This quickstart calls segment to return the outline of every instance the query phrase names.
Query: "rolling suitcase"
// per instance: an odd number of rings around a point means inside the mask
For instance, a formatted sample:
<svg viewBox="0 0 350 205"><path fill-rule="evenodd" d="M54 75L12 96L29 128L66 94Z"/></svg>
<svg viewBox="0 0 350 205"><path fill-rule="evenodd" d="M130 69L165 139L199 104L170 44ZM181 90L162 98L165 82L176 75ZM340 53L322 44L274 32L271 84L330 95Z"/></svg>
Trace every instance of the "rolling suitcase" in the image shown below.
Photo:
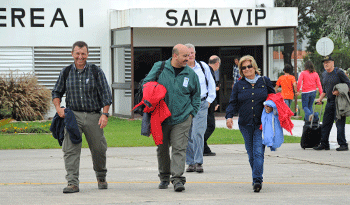
<svg viewBox="0 0 350 205"><path fill-rule="evenodd" d="M307 121L305 121L305 123L303 127L303 131L300 143L301 147L301 148L305 149L306 148L312 148L318 145L320 145L319 144L321 140L321 127L322 123L320 121L322 115L323 107L323 101L321 105L321 110L320 112L318 121L316 121L312 120L311 122ZM313 109L313 113L314 113L316 105L316 102L315 105Z"/></svg>

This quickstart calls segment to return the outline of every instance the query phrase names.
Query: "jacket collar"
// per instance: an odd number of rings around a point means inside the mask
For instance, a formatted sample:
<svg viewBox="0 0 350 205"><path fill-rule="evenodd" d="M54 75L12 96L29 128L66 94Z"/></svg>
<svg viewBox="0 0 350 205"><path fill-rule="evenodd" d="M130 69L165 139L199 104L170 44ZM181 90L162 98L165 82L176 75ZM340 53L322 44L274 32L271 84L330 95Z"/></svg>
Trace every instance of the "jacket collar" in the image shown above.
<svg viewBox="0 0 350 205"><path fill-rule="evenodd" d="M166 68L172 72L173 73L175 73L173 66L171 64L172 57L170 58L167 60L166 59L165 68ZM180 73L188 74L189 74L189 73L191 69L187 64L184 68L184 70Z"/></svg>

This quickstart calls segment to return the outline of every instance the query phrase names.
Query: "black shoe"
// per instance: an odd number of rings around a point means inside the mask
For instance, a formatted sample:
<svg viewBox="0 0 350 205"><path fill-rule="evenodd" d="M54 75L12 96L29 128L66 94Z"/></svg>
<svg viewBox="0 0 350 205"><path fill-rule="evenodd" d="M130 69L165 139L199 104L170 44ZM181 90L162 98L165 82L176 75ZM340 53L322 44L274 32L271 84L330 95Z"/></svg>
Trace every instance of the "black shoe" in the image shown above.
<svg viewBox="0 0 350 205"><path fill-rule="evenodd" d="M253 184L253 188L254 192L260 192L261 188L262 188L262 184L258 182L257 182Z"/></svg>
<svg viewBox="0 0 350 205"><path fill-rule="evenodd" d="M203 166L200 164L196 164L195 167L195 171L199 173L201 173L205 170L203 170Z"/></svg>
<svg viewBox="0 0 350 205"><path fill-rule="evenodd" d="M207 152L209 153L203 153L203 156L216 156L216 153L212 152Z"/></svg>
<svg viewBox="0 0 350 205"><path fill-rule="evenodd" d="M79 192L79 187L75 185L69 184L68 185L68 186L63 189L63 193L72 193Z"/></svg>
<svg viewBox="0 0 350 205"><path fill-rule="evenodd" d="M330 147L329 146L325 146L321 144L315 147L312 148L315 150L330 150Z"/></svg>
<svg viewBox="0 0 350 205"><path fill-rule="evenodd" d="M167 189L169 184L169 182L167 181L161 181L158 187L160 189Z"/></svg>
<svg viewBox="0 0 350 205"><path fill-rule="evenodd" d="M106 179L102 178L101 179L97 179L98 183L98 189L108 189L108 182L107 184Z"/></svg>
<svg viewBox="0 0 350 205"><path fill-rule="evenodd" d="M338 148L336 148L336 151L348 151L348 149L349 151L348 146L344 145L342 145Z"/></svg>
<svg viewBox="0 0 350 205"><path fill-rule="evenodd" d="M186 172L194 172L195 170L195 165L189 165L187 169L186 168Z"/></svg>
<svg viewBox="0 0 350 205"><path fill-rule="evenodd" d="M185 190L185 188L182 182L179 182L174 185L174 190L177 192L183 192L181 191Z"/></svg>

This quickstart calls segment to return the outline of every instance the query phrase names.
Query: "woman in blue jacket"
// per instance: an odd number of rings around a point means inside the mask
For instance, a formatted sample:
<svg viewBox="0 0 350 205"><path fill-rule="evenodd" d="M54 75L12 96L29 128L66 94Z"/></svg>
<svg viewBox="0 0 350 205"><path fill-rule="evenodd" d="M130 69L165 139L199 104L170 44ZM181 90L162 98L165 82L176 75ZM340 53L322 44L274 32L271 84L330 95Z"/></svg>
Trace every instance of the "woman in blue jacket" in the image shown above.
<svg viewBox="0 0 350 205"><path fill-rule="evenodd" d="M254 192L258 192L262 189L264 156L265 147L262 143L262 131L259 129L261 124L261 117L264 107L263 103L266 99L269 93L275 93L273 86L269 78L260 76L260 73L255 60L252 56L248 55L241 58L238 65L242 79L235 83L233 88L228 106L226 110L226 124L229 129L232 129L233 123L232 117L236 114L239 113L238 125L244 139L247 152L248 153L249 161L252 170L253 186Z"/></svg>

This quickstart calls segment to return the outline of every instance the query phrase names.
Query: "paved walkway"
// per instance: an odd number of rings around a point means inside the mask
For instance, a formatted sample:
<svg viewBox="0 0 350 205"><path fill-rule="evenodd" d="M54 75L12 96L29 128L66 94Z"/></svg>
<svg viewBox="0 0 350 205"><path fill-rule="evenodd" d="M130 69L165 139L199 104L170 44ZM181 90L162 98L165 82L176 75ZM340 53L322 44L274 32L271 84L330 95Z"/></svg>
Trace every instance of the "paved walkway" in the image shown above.
<svg viewBox="0 0 350 205"><path fill-rule="evenodd" d="M186 189L183 193L174 192L171 184L167 190L158 190L158 185L156 151L156 147L118 148L109 148L107 152L108 157L107 161L109 190L98 190L92 166L90 151L86 149L82 150L80 170L80 192L73 194L63 194L62 189L66 186L64 166L61 149L41 150L0 150L1 177L0 182L0 204L169 204L173 205L180 204L274 204L350 204L350 165L349 161L350 152L324 151L304 150L300 148L299 144L284 144L275 153L267 149L265 155L264 178L263 190L259 193L254 193L251 184L251 173L244 145L211 145L212 150L216 152L217 156L204 158L204 173L184 173L187 178Z"/></svg>
<svg viewBox="0 0 350 205"><path fill-rule="evenodd" d="M265 155L264 178L263 190L259 193L254 193L251 184L251 172L246 152L243 144L225 145L209 145L218 156L204 158L204 173L184 173L187 178L186 189L183 193L174 192L171 184L167 190L158 190L156 147L116 148L109 148L107 152L107 161L109 190L98 190L89 149L82 149L80 169L80 192L73 194L63 194L62 190L66 185L62 150L58 149L28 150L0 150L0 204L122 204L165 204L170 205L181 204L200 205L214 204L350 204L350 152L338 152L333 148L328 151L317 151L310 149L303 150L298 143L288 144L284 143L275 153L267 149ZM296 126L293 134L297 136L302 134L298 130L302 129L302 121L294 121ZM225 120L218 118L217 123L218 127L224 127ZM332 133L331 140L335 140Z"/></svg>

